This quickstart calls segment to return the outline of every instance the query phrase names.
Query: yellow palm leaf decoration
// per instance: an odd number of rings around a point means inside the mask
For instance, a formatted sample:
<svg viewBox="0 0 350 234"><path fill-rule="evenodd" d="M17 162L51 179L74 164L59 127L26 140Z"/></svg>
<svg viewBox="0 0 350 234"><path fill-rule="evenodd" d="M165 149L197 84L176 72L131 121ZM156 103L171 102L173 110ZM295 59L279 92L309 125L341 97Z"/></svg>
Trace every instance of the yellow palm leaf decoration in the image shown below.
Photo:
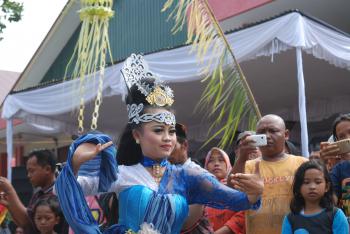
<svg viewBox="0 0 350 234"><path fill-rule="evenodd" d="M248 117L248 128L253 129L257 121L261 116L259 109L239 64L236 59L232 50L222 30L209 5L207 0L177 0L173 10L168 17L175 20L175 25L173 29L173 34L182 30L187 21L187 43L192 43L192 47L191 51L196 51L198 60L201 64L206 53L211 53L209 62L203 71L206 76L203 80L208 82L198 105L202 110L209 110L206 116L214 119L209 132L215 129L219 129L207 140L206 144L218 136L222 136L218 146L224 147L233 143L235 133L242 119ZM175 0L167 0L163 7L162 11L165 11L174 5Z"/></svg>
<svg viewBox="0 0 350 234"><path fill-rule="evenodd" d="M65 78L67 77L67 73L73 60L77 59L73 71L71 79L80 78L79 92L80 102L79 115L78 119L79 123L79 131L81 134L84 130L84 115L85 103L84 105L85 86L86 82L96 82L98 79L98 92L95 101L95 107L92 116L91 129L94 130L97 128L97 123L99 112L99 108L102 102L102 90L103 86L104 70L106 63L106 55L109 54L111 63L113 62L108 35L109 20L113 17L114 13L112 9L113 4L113 0L80 0L81 8L79 11L79 15L82 22L80 34L72 56L67 65L65 73Z"/></svg>

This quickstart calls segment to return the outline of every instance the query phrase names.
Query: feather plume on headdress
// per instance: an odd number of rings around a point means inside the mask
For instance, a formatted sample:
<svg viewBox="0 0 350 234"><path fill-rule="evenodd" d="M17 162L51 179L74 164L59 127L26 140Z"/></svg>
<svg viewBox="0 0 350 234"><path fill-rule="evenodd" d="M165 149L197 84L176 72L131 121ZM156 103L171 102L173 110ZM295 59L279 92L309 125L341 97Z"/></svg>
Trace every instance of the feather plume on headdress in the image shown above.
<svg viewBox="0 0 350 234"><path fill-rule="evenodd" d="M192 51L197 51L197 58L200 63L203 62L203 58L207 53L211 53L211 60L203 71L206 77L203 81L208 82L197 107L204 110L210 108L207 117L215 116L216 117L209 130L209 132L214 128L221 126L218 131L209 138L206 143L207 143L222 133L221 140L219 144L221 148L233 143L234 139L234 135L242 118L247 117L249 118L248 128L252 129L261 115L256 102L242 71L224 34L207 1L208 0L179 0L168 17L175 20L175 25L173 29L173 33L180 31L184 27L187 21L187 43L192 43ZM173 6L175 0L167 0L163 7L162 12Z"/></svg>

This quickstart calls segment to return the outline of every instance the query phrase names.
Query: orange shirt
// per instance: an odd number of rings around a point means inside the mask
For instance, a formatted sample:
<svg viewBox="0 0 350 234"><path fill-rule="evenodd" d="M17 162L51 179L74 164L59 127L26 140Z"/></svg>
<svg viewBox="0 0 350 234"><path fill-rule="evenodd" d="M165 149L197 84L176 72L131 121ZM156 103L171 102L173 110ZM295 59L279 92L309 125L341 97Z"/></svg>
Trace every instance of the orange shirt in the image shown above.
<svg viewBox="0 0 350 234"><path fill-rule="evenodd" d="M265 161L260 158L253 160L247 161L245 168L245 173L254 173L255 171L256 161L261 160L259 164L259 171L261 176L264 180L264 189L262 197L262 205L260 209L256 211L251 211L253 210L246 211L246 230L247 234L280 234L281 232L282 224L284 216L290 212L290 202L292 198L292 185L295 172L299 166L307 160L307 158L292 155L288 155L287 157L279 161L273 162Z"/></svg>
<svg viewBox="0 0 350 234"><path fill-rule="evenodd" d="M216 231L221 228L221 227L226 226L232 230L235 234L241 234L245 233L245 221L244 212L235 212L227 209L223 210L213 208L209 207L206 207L205 209L208 219L212 226L214 231Z"/></svg>

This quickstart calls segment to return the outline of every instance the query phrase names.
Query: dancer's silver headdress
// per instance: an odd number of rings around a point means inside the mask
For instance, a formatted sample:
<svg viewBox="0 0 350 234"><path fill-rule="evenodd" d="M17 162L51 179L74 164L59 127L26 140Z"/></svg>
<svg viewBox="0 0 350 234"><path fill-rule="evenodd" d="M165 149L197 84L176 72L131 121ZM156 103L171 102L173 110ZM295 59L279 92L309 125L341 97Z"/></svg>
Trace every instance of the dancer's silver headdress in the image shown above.
<svg viewBox="0 0 350 234"><path fill-rule="evenodd" d="M141 55L131 54L131 56L127 58L121 70L121 72L125 80L128 90L130 90L132 86L136 85L138 90L145 96L145 100L152 106L158 107L171 106L174 101L174 97L172 89L169 87L164 85L161 80L148 70L148 65ZM128 113L129 123L133 123L138 124L141 122L148 122L155 121L168 124L169 125L175 125L176 122L174 114L168 111L160 113L155 114L147 113L140 115L140 114L144 108L144 104L142 103L139 104L133 103L127 105ZM154 79L155 83L153 87L150 87L144 80L148 78Z"/></svg>

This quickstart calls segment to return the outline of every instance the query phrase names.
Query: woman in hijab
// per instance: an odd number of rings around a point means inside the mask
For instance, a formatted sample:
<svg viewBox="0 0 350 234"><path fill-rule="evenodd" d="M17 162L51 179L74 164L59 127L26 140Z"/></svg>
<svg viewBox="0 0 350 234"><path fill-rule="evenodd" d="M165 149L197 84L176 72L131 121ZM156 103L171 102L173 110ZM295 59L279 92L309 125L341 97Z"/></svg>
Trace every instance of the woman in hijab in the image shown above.
<svg viewBox="0 0 350 234"><path fill-rule="evenodd" d="M206 207L206 213L215 233L218 234L226 234L233 233L238 234L245 233L245 220L243 211L237 212L226 209L217 209L210 207ZM217 178L221 183L226 184L227 175L230 173L232 167L228 156L226 152L219 148L215 147L208 152L205 161L205 168Z"/></svg>

